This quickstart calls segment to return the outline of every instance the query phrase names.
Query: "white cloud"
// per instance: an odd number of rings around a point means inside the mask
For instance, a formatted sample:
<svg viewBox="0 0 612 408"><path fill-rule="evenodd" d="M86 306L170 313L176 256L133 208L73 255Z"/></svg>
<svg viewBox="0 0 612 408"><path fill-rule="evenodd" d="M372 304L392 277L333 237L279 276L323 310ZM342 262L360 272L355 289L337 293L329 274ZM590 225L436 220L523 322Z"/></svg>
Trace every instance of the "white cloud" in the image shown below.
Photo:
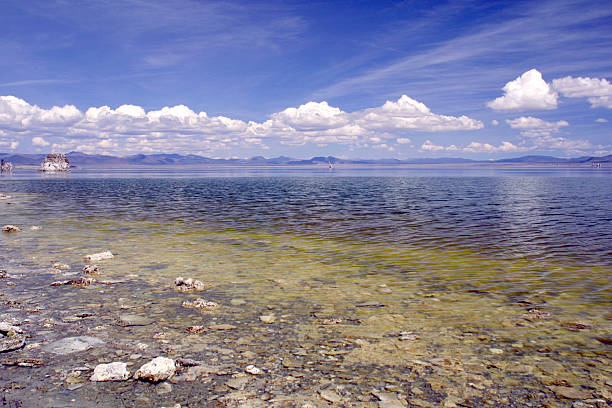
<svg viewBox="0 0 612 408"><path fill-rule="evenodd" d="M416 130L430 132L464 130L475 130L483 128L482 122L465 116L458 117L435 114L424 104L413 99L403 94L396 102L388 101L381 107L368 109L353 113L355 123L364 128L370 130L383 130L387 131L402 130Z"/></svg>
<svg viewBox="0 0 612 408"><path fill-rule="evenodd" d="M526 148L517 146L507 141L503 141L499 146L495 146L487 143L472 142L467 146L462 149L462 151L472 153L503 153L518 152L527 150Z"/></svg>
<svg viewBox="0 0 612 408"><path fill-rule="evenodd" d="M538 118L532 117L521 117L505 121L514 129L521 129L521 135L527 137L538 137L552 134L553 133L558 133L562 127L570 126L568 122L563 120L556 122L548 122Z"/></svg>
<svg viewBox="0 0 612 408"><path fill-rule="evenodd" d="M603 118L599 118L595 120L596 122L601 123L607 123L608 121L607 119Z"/></svg>
<svg viewBox="0 0 612 408"><path fill-rule="evenodd" d="M612 85L608 80L595 78L583 77L576 78L570 76L553 80L553 87L564 96L572 98L587 97L592 107L603 107L612 109Z"/></svg>
<svg viewBox="0 0 612 408"><path fill-rule="evenodd" d="M504 95L493 100L487 103L487 106L496 111L546 110L555 109L557 106L558 95L547 82L543 80L541 73L534 68L524 73L519 77L514 80L509 82L503 87Z"/></svg>
<svg viewBox="0 0 612 408"><path fill-rule="evenodd" d="M11 141L9 147L12 150L16 149L19 146L19 142L15 141Z"/></svg>
<svg viewBox="0 0 612 408"><path fill-rule="evenodd" d="M265 150L267 141L278 141L283 144L298 145L309 143L317 145L341 144L356 147L376 146L380 148L393 149L388 142L409 143L410 139L405 136L407 131L436 132L479 129L483 127L482 122L465 116L451 116L434 113L424 104L404 95L395 101L388 101L381 106L352 112L346 112L325 102L309 102L297 107L291 107L273 114L265 122L243 121L221 116L210 116L205 112L196 112L184 105L165 107L147 112L140 106L125 104L114 109L108 106L91 107L82 112L72 105L44 109L13 96L0 97L0 131L11 133L17 142L22 141L41 147L51 146L54 150L80 150L91 153L104 152L119 154L162 152L211 152L256 146Z"/></svg>
<svg viewBox="0 0 612 408"><path fill-rule="evenodd" d="M43 147L48 146L51 144L44 139L45 138L39 137L33 137L31 143L35 146L39 146Z"/></svg>
<svg viewBox="0 0 612 408"><path fill-rule="evenodd" d="M538 118L532 117L521 117L516 119L506 121L512 128L521 130L520 134L531 144L530 149L535 150L562 150L568 153L580 153L586 150L599 149L604 147L600 145L594 145L588 141L584 140L573 140L561 137L554 137L553 134L560 132L561 128L569 126L567 121L548 122Z"/></svg>
<svg viewBox="0 0 612 408"><path fill-rule="evenodd" d="M491 123L493 126L497 126L499 123L499 121L494 119L494 120L491 121Z"/></svg>
<svg viewBox="0 0 612 408"><path fill-rule="evenodd" d="M441 145L437 145L430 141L431 140L426 140L422 145L419 151L434 152L445 150L445 147Z"/></svg>

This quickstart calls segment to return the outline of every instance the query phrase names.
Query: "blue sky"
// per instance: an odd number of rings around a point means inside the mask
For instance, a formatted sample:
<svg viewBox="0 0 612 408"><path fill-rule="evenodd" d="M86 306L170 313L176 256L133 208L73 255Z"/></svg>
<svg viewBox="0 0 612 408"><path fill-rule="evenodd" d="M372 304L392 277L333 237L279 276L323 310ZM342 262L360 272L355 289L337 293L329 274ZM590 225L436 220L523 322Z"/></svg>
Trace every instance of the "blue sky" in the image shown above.
<svg viewBox="0 0 612 408"><path fill-rule="evenodd" d="M163 152L192 153L213 157L292 156L332 155L355 158L467 157L485 159L537 154L561 156L612 154L612 84L612 3L601 1L480 1L313 1L245 2L102 0L93 2L0 0L0 152L79 151L120 155Z"/></svg>

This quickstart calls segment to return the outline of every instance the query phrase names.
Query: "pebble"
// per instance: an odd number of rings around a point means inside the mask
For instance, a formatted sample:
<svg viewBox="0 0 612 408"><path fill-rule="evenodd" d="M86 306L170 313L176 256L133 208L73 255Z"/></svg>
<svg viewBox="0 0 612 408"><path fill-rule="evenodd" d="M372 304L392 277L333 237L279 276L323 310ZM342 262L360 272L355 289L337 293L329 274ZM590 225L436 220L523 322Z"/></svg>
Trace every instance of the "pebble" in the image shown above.
<svg viewBox="0 0 612 408"><path fill-rule="evenodd" d="M122 362L113 362L106 364L100 364L95 367L93 375L90 378L90 380L95 382L108 381L121 381L129 379L129 372L127 369L127 364Z"/></svg>
<svg viewBox="0 0 612 408"><path fill-rule="evenodd" d="M592 393L588 390L575 387L557 386L549 386L550 389L558 396L569 399L587 399L592 397Z"/></svg>
<svg viewBox="0 0 612 408"><path fill-rule="evenodd" d="M201 298L199 298L193 301L184 301L182 304L183 307L188 308L194 308L204 310L208 310L210 311L215 310L219 308L219 304L215 302L209 301L207 301Z"/></svg>
<svg viewBox="0 0 612 408"><path fill-rule="evenodd" d="M123 314L119 316L119 324L124 327L141 326L146 326L151 324L155 321L153 319L143 316L132 314Z"/></svg>
<svg viewBox="0 0 612 408"><path fill-rule="evenodd" d="M156 386L155 391L158 395L161 395L166 394L172 392L172 386L171 384L167 382L163 382Z"/></svg>
<svg viewBox="0 0 612 408"><path fill-rule="evenodd" d="M342 397L338 394L331 390L327 389L325 390L319 390L319 394L322 399L329 402L334 403L339 403L343 401Z"/></svg>
<svg viewBox="0 0 612 408"><path fill-rule="evenodd" d="M493 354L503 354L504 352L504 350L497 348L490 348L489 351Z"/></svg>
<svg viewBox="0 0 612 408"><path fill-rule="evenodd" d="M273 315L263 315L259 316L259 318L260 321L267 324L271 324L275 322L276 321L276 317Z"/></svg>

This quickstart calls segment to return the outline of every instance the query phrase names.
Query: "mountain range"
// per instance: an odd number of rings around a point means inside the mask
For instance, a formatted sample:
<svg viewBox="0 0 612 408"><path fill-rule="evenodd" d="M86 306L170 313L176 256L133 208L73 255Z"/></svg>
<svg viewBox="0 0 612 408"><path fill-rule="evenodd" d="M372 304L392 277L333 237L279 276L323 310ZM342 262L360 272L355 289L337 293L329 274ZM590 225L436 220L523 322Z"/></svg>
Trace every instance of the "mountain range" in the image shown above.
<svg viewBox="0 0 612 408"><path fill-rule="evenodd" d="M185 165L215 165L238 166L265 166L284 165L288 166L341 164L358 165L395 165L418 164L489 164L493 163L504 164L573 164L612 163L612 155L602 156L585 156L574 158L560 158L549 156L526 156L515 158L492 160L475 160L460 158L442 158L388 159L343 159L331 156L323 157L313 157L309 159L298 159L282 156L271 158L257 156L247 159L217 159L194 155L166 154L155 154L147 155L141 154L122 157L96 154L92 155L80 152L69 152L67 156L71 165L79 167L111 167L134 166ZM45 158L46 154L18 154L0 153L0 159L11 162L15 165L39 165Z"/></svg>

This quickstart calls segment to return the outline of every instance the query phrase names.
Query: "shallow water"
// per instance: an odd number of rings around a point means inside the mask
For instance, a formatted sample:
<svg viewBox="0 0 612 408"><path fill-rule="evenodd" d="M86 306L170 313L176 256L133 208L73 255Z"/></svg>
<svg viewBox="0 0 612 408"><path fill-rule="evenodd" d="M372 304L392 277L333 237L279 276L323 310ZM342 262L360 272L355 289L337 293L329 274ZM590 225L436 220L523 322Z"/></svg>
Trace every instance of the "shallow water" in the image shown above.
<svg viewBox="0 0 612 408"><path fill-rule="evenodd" d="M212 170L76 171L64 177L43 177L31 172L0 180L0 192L12 198L0 201L0 223L21 226L22 232L0 235L0 269L6 269L13 278L2 279L2 316L20 319L29 337L25 349L2 354L3 360L40 359L45 363L38 368L7 366L0 377L7 405L40 406L157 406L179 402L184 406L260 406L329 406L379 406L378 391L390 393L409 406L486 406L571 406L574 400L563 397L571 389L591 406L610 403L610 345L602 342L612 334L612 172L584 169L451 168L310 170L304 169L239 169ZM87 380L97 362L128 361L132 372L155 355L194 359L224 368L191 382L177 374L171 393L157 394L155 386L143 382L92 383ZM117 283L50 287L52 281L80 277L85 255L109 249L116 257L99 263L100 275L93 277ZM45 352L45 344L68 335L92 335L106 340L106 346L64 357ZM201 293L179 293L172 288L176 276L193 277L213 286ZM242 390L225 385L229 378L240 378L247 363L263 368L264 376L250 376ZM182 302L200 297L219 303L219 310L204 312L182 307ZM124 327L117 318L126 313L153 318L153 324ZM193 325L205 325L206 333L194 335L184 329ZM331 391L342 400L332 404L322 396ZM260 315L275 315L274 324L260 322ZM51 268L57 262L70 265L68 269ZM217 329L222 323L236 326L228 330ZM140 342L150 345L145 351L137 349Z"/></svg>

